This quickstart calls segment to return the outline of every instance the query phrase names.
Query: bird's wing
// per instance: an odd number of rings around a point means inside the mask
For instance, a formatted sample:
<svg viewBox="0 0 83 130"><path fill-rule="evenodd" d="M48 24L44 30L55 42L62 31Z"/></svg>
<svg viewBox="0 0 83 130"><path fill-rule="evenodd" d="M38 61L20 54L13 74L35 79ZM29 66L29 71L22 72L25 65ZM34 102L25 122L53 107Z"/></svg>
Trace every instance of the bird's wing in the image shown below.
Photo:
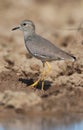
<svg viewBox="0 0 83 130"><path fill-rule="evenodd" d="M42 37L38 35L35 35L30 41L29 46L28 44L30 51L31 49L31 53L35 55L33 56L35 56L49 60L58 60L61 59L59 60L69 59L74 60L74 57L66 52L60 49L53 44L49 41Z"/></svg>

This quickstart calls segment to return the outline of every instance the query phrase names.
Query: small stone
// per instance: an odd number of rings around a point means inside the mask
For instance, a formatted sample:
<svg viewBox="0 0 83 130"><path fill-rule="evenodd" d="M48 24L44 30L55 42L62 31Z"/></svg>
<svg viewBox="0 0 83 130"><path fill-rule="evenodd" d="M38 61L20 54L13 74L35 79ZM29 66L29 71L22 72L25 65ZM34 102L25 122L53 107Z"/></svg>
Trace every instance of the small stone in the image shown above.
<svg viewBox="0 0 83 130"><path fill-rule="evenodd" d="M33 64L35 65L30 65L31 70L36 71L38 71L39 73L40 69L40 66L37 64Z"/></svg>

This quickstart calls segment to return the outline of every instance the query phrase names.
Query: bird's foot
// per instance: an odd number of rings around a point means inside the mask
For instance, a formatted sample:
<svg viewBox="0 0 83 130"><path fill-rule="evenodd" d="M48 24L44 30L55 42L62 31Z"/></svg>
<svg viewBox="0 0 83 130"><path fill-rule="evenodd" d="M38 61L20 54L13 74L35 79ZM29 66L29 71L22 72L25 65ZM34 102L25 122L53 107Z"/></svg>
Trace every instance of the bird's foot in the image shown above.
<svg viewBox="0 0 83 130"><path fill-rule="evenodd" d="M36 86L37 86L38 82L39 84L40 79L39 79L31 85L29 86L32 88Z"/></svg>
<svg viewBox="0 0 83 130"><path fill-rule="evenodd" d="M29 86L32 88L36 87L40 81L42 82L42 86L41 87L42 91L44 91L44 80L39 79L31 85Z"/></svg>

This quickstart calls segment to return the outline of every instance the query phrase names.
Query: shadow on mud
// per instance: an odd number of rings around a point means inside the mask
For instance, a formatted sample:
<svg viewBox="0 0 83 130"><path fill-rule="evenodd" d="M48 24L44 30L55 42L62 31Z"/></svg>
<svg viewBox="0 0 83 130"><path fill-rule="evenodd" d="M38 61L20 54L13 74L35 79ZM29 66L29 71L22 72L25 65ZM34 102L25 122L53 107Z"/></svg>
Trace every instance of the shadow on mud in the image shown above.
<svg viewBox="0 0 83 130"><path fill-rule="evenodd" d="M33 79L29 79L19 78L19 81L27 85L28 86L32 85L34 83ZM48 90L51 86L52 82L47 80L45 80L44 83L44 90ZM42 83L42 81L40 81L36 87L37 89L41 89Z"/></svg>

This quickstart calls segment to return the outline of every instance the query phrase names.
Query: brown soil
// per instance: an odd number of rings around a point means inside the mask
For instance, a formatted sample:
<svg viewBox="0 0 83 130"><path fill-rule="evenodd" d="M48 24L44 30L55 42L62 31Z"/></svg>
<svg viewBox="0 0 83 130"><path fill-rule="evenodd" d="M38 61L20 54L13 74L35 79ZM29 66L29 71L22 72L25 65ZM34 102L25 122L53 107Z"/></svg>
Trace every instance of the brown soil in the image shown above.
<svg viewBox="0 0 83 130"><path fill-rule="evenodd" d="M82 21L82 16L81 12L83 11L83 1L80 0L79 3L73 0L73 2L68 3L61 2L56 0L48 1L43 1L39 0L38 2L37 0L30 2L26 1L20 1L6 0L1 0L0 4L0 13L1 11L0 22L1 25L0 30L0 113L5 113L4 111L10 112L9 111L25 113L40 113L57 115L71 113L83 113L83 38L83 34L82 30L78 31L60 30L60 28L68 28L73 27L77 28ZM78 59L74 63L67 61L57 61L50 63L52 67L52 71L49 74L45 81L44 91L41 90L41 82L34 88L29 87L34 81L38 79L42 68L42 62L32 57L28 54L24 45L23 36L19 31L15 32L10 31L13 27L20 23L20 21L25 19L30 19L34 21L36 25L37 29L36 29L39 34L48 39L64 50L68 52L73 54ZM71 6L72 4L76 7ZM5 114L0 114L3 115Z"/></svg>

